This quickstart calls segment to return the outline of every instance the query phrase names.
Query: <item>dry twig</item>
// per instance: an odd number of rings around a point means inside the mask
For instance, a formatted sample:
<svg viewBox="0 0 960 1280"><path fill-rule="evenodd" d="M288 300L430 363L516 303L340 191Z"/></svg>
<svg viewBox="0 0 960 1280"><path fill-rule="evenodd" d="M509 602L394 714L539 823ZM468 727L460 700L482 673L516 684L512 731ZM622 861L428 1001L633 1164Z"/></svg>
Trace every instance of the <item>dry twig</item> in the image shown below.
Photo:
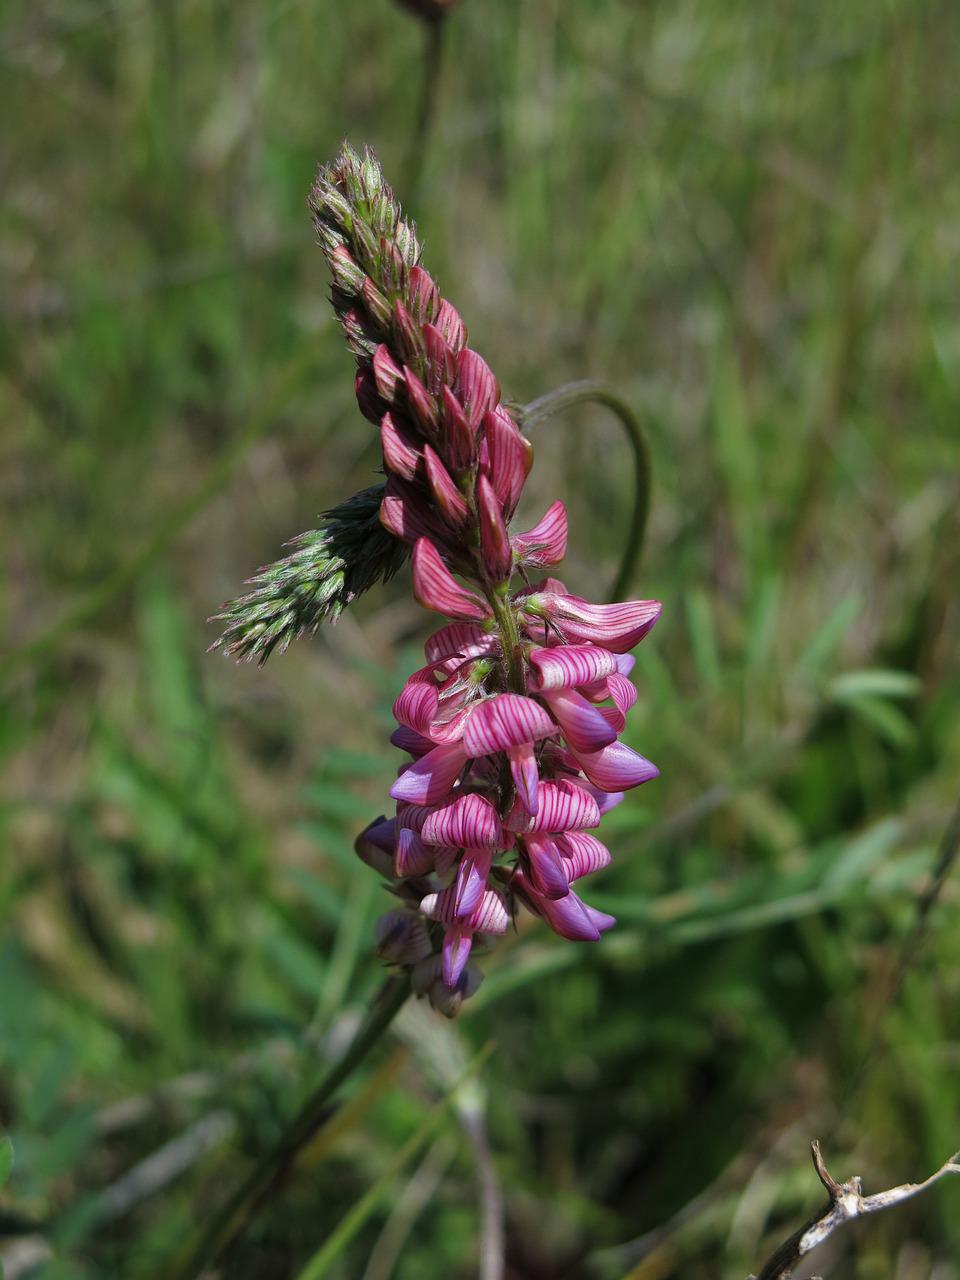
<svg viewBox="0 0 960 1280"><path fill-rule="evenodd" d="M924 1191L948 1174L960 1174L960 1152L955 1153L940 1169L920 1183L908 1183L868 1196L863 1196L860 1176L855 1176L845 1183L839 1183L826 1169L818 1141L812 1142L812 1157L817 1174L829 1197L828 1205L779 1246L758 1274L748 1280L790 1280L795 1265L830 1237L837 1228L849 1221L890 1208Z"/></svg>

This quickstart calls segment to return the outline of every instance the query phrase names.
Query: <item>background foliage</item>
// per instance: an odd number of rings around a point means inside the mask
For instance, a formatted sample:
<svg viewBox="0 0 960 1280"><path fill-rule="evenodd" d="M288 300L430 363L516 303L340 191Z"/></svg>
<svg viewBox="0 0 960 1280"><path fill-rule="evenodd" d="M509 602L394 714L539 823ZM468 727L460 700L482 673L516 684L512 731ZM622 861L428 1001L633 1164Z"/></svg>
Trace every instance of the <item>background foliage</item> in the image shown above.
<svg viewBox="0 0 960 1280"><path fill-rule="evenodd" d="M932 0L809 0L772 6L740 0L464 0L449 22L438 122L414 209L434 271L510 395L523 402L572 377L605 377L644 410L657 466L653 519L637 593L664 599L664 620L642 648L633 738L664 772L610 819L615 862L591 897L622 922L597 948L577 948L526 925L489 962L486 986L452 1030L410 1011L226 1269L230 1277L293 1277L371 1184L383 1192L326 1275L372 1280L475 1276L478 1250L477 1115L484 1115L507 1210L508 1274L514 1280L741 1277L820 1200L804 1149L818 1135L835 1174L864 1173L868 1190L928 1173L960 1143L957 889L949 879L917 946L916 923L960 773L958 462L960 182L956 162L960 10ZM349 850L354 831L380 809L396 760L385 742L390 704L430 624L398 580L261 672L206 656L208 614L322 509L372 481L377 441L360 414L303 201L314 169L346 136L375 145L402 195L424 40L416 21L386 0L6 0L2 12L0 507L2 570L0 1121L17 1151L0 1216L7 1277L169 1277L186 1238L274 1139L381 979L368 940L385 895ZM613 575L630 501L626 447L600 409L542 427L530 510L561 494L571 509L570 586L596 597ZM949 1185L836 1241L824 1275L949 1280L960 1275L958 1187ZM464 1062L492 1036L498 1047L455 1107L424 1126ZM402 1169L389 1162L413 1134L424 1138Z"/></svg>

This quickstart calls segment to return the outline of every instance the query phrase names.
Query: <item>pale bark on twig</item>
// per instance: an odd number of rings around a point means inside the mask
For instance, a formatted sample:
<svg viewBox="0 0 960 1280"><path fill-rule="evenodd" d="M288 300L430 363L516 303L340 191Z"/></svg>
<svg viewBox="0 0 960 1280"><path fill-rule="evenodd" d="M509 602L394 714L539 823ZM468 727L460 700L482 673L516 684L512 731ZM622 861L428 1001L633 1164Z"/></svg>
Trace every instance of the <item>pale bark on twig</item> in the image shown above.
<svg viewBox="0 0 960 1280"><path fill-rule="evenodd" d="M860 1176L855 1176L845 1183L839 1183L826 1169L818 1142L812 1142L812 1155L815 1169L829 1197L828 1205L779 1246L759 1272L748 1280L789 1280L797 1264L832 1235L837 1228L848 1222L892 1207L924 1191L948 1174L960 1174L960 1150L956 1153L938 1170L920 1183L908 1183L868 1196L863 1196Z"/></svg>

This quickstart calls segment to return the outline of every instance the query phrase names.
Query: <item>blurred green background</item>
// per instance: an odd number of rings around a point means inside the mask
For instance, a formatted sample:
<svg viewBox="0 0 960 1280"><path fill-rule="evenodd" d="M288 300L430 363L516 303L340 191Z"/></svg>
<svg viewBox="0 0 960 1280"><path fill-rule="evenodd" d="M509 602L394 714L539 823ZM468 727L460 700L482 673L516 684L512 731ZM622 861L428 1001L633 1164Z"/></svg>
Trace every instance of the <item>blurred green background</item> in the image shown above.
<svg viewBox="0 0 960 1280"><path fill-rule="evenodd" d="M246 1279L294 1277L370 1186L382 1191L326 1274L346 1280L477 1276L486 1134L505 1207L507 1280L741 1279L821 1201L806 1145L819 1135L834 1174L863 1173L869 1190L926 1175L960 1145L960 938L955 877L918 926L960 777L958 618L960 134L960 8L926 0L462 0L447 24L437 117L414 207L426 260L511 397L522 403L573 377L603 377L637 405L649 427L656 469L652 523L634 594L662 598L665 617L641 649L630 737L663 771L606 821L615 862L586 895L621 921L596 948L568 945L529 920L488 960L485 986L456 1025L412 1008L343 1095L346 1104L219 1274ZM395 763L388 709L433 622L410 601L406 574L261 671L204 654L217 632L204 619L323 509L370 481L379 461L374 431L360 416L304 200L314 170L346 137L376 147L402 198L426 41L418 21L387 0L6 0L0 8L2 110L0 531L2 535L0 1118L17 1155L0 1207L0 1252L9 1278L171 1277L185 1240L274 1141L382 979L369 937L387 896L350 851L354 833L381 810ZM538 427L538 459L521 519L561 495L571 511L569 586L597 599L613 576L631 501L629 455L615 423L598 408ZM954 1183L833 1239L819 1273L865 1280L955 1280L960 1274L960 1186ZM427 1119L466 1059L492 1037L496 1052L439 1124Z"/></svg>

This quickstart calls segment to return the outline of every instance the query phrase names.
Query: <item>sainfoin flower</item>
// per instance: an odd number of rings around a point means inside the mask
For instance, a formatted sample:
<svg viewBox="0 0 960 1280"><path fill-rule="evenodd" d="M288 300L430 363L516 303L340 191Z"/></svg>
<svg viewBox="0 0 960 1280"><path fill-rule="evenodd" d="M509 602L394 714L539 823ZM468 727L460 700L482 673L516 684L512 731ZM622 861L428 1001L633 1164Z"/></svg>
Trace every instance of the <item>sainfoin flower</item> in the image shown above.
<svg viewBox="0 0 960 1280"><path fill-rule="evenodd" d="M614 924L614 918L589 906L580 896L582 879L610 864L610 853L593 832L626 791L656 776L657 768L618 739L636 697L629 654L661 614L657 601L590 604L550 576L529 582L564 558L568 535L566 510L558 500L531 529L514 531L511 523L532 462L532 448L501 401L500 383L480 355L469 347L463 320L420 263L420 246L371 152L358 155L345 146L335 164L320 169L310 204L333 278L333 303L357 363L356 393L362 413L379 428L385 478L380 510L382 528L411 549L413 593L421 605L447 619L425 644L425 666L411 675L396 700L394 743L408 755L391 790L396 812L371 824L356 842L359 855L389 881L398 905L378 926L377 944L384 961L410 969L413 988L450 1016L480 982L470 958L508 928L522 906L567 940L593 941Z"/></svg>

